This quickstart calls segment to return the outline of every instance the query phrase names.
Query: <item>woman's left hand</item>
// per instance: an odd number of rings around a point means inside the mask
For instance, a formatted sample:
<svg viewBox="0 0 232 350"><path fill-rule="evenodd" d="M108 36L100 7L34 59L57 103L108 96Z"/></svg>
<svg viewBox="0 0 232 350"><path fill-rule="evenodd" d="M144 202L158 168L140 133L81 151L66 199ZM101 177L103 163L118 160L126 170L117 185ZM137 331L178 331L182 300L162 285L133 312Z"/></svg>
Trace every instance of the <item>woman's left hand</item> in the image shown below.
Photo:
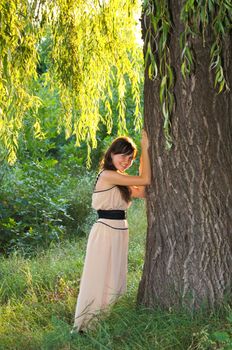
<svg viewBox="0 0 232 350"><path fill-rule="evenodd" d="M147 133L143 128L142 132L141 145L142 149L146 149L146 151L149 147L149 142L147 134Z"/></svg>

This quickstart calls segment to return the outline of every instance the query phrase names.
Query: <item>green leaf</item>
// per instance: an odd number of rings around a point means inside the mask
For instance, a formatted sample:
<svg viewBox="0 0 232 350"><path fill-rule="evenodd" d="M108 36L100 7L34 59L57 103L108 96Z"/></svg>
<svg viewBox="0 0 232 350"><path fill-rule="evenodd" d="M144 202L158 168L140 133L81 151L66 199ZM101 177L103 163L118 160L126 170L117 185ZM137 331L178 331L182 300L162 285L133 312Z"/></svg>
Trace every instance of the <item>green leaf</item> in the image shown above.
<svg viewBox="0 0 232 350"><path fill-rule="evenodd" d="M181 65L181 72L185 80L186 78L186 62L184 61Z"/></svg>
<svg viewBox="0 0 232 350"><path fill-rule="evenodd" d="M213 335L214 339L220 342L228 342L230 339L230 337L228 333L227 332L223 332L217 331L218 332L214 332Z"/></svg>
<svg viewBox="0 0 232 350"><path fill-rule="evenodd" d="M148 42L146 52L144 61L145 65L145 67L146 67L148 63L148 59L151 55L151 45L149 40Z"/></svg>
<svg viewBox="0 0 232 350"><path fill-rule="evenodd" d="M227 318L227 319L231 324L232 322L232 314L231 312Z"/></svg>
<svg viewBox="0 0 232 350"><path fill-rule="evenodd" d="M164 98L164 92L166 88L167 78L166 74L165 76L162 77L160 88L160 92L159 95L160 99L160 103L163 104Z"/></svg>
<svg viewBox="0 0 232 350"><path fill-rule="evenodd" d="M173 73L172 69L170 65L167 65L168 73L168 88L170 89L173 85Z"/></svg>

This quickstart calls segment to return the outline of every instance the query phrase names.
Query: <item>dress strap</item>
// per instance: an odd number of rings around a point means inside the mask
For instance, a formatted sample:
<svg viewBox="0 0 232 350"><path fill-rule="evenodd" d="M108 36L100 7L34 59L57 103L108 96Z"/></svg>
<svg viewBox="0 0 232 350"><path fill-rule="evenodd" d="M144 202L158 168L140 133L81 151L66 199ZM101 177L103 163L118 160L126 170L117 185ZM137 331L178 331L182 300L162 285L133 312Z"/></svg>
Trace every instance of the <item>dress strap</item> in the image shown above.
<svg viewBox="0 0 232 350"><path fill-rule="evenodd" d="M103 168L103 170L99 172L96 178L93 188L94 191L98 180L100 176L104 170Z"/></svg>

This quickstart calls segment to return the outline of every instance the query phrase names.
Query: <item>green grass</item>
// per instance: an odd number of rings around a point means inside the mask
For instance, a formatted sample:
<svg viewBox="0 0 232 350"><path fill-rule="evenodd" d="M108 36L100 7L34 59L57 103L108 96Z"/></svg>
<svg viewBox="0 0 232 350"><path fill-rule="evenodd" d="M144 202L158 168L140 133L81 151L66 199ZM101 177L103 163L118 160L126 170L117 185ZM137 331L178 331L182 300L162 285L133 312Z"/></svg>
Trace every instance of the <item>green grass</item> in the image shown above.
<svg viewBox="0 0 232 350"><path fill-rule="evenodd" d="M110 314L99 322L98 328L94 331L89 331L84 337L78 334L71 337L70 332L72 326L80 276L82 270L86 244L86 237L70 242L66 241L47 250L30 259L16 253L9 257L0 259L0 299L1 303L0 318L0 350L29 350L44 349L65 350L69 349L92 350L98 349L119 350L153 349L158 350L164 349L176 350L231 349L226 347L230 342L214 340L212 334L216 331L224 330L229 336L231 323L228 318L231 312L228 306L223 307L220 311L207 315L200 311L193 316L182 310L178 311L170 310L166 312L159 310L150 310L136 306L136 294L142 271L146 230L146 221L144 205L142 201L136 200L129 212L130 237L129 258L128 291L112 308Z"/></svg>

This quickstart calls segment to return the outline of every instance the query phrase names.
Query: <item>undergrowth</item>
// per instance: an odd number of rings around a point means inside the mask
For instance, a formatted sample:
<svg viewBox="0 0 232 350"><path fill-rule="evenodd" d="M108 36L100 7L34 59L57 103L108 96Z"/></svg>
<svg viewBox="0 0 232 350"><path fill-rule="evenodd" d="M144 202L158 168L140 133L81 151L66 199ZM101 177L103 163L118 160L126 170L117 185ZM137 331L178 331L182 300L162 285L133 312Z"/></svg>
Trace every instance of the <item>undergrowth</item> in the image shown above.
<svg viewBox="0 0 232 350"><path fill-rule="evenodd" d="M166 312L158 309L150 310L136 304L136 295L143 265L146 228L145 208L142 200L137 200L129 210L130 241L129 252L128 291L112 308L109 314L104 316L99 322L96 330L90 331L84 335L70 334L72 327L77 294L84 259L87 237L83 237L70 241L65 241L60 244L52 246L47 250L41 252L30 258L24 256L20 253L15 252L7 258L0 258L0 280L1 284L0 295L1 306L0 319L0 350L51 350L65 350L69 349L84 350L135 350L139 349L148 350L152 349L159 350L209 350L219 349L228 350L232 349L231 335L232 317L232 311L229 306L225 305L219 310L207 315L202 310L191 316L187 311L170 309Z"/></svg>

